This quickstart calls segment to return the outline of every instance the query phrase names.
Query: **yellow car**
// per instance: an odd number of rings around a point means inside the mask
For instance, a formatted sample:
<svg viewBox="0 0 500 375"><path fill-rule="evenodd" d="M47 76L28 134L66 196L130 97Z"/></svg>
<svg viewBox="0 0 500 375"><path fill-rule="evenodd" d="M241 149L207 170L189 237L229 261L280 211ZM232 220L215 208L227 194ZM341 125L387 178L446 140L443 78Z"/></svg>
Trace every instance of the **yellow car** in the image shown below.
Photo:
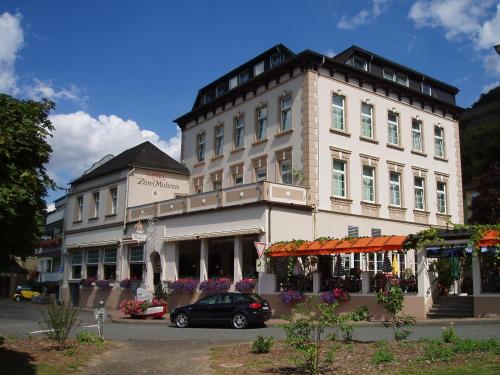
<svg viewBox="0 0 500 375"><path fill-rule="evenodd" d="M14 294L13 299L14 301L19 302L23 300L30 300L34 297L40 296L39 292L32 289L32 287L28 286L18 286L16 289L16 293Z"/></svg>

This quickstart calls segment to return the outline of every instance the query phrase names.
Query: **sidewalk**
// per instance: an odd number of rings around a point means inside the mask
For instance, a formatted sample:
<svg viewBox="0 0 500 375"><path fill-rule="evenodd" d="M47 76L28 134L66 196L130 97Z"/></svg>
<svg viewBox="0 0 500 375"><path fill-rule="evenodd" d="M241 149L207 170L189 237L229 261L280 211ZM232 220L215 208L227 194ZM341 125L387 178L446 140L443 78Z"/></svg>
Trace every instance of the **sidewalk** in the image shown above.
<svg viewBox="0 0 500 375"><path fill-rule="evenodd" d="M452 324L455 325L470 325L493 324L500 324L500 319L496 318L461 318L459 319L437 319L417 320L416 325L421 326L444 326ZM171 324L168 313L161 319L133 319L124 315L120 310L108 309L107 312L109 320L114 323L143 324ZM265 325L273 327L286 322L284 319L273 318L267 321ZM360 322L358 323L360 327L367 326L376 326L381 325L382 321L378 320L376 321ZM86 308L81 308L82 311L94 311L94 309Z"/></svg>

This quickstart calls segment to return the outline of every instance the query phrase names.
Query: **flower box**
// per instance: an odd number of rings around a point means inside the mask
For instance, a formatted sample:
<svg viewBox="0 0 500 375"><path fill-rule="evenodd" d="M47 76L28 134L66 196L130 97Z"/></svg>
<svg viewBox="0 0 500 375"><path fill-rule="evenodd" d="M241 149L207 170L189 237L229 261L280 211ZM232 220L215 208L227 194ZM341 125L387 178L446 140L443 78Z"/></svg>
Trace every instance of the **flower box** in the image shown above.
<svg viewBox="0 0 500 375"><path fill-rule="evenodd" d="M235 289L237 292L244 293L250 293L254 291L256 284L256 280L254 279L248 278L244 278L236 283L235 285Z"/></svg>
<svg viewBox="0 0 500 375"><path fill-rule="evenodd" d="M289 289L290 290L285 290L280 293L280 299L283 303L288 304L290 305L301 301L305 298L304 294L300 291L293 290Z"/></svg>
<svg viewBox="0 0 500 375"><path fill-rule="evenodd" d="M199 287L200 291L207 293L227 292L229 289L231 284L231 280L227 278L216 278L212 279L206 280L200 283Z"/></svg>
<svg viewBox="0 0 500 375"><path fill-rule="evenodd" d="M167 311L167 304L165 301L158 299L153 299L151 303L145 300L126 300L122 301L120 305L120 309L125 315L129 315L130 317L135 319L154 318L162 318Z"/></svg>
<svg viewBox="0 0 500 375"><path fill-rule="evenodd" d="M167 310L167 306L166 304L164 305L148 307L143 311L130 314L131 317L135 319L153 318L157 318L157 319L161 318L166 314Z"/></svg>
<svg viewBox="0 0 500 375"><path fill-rule="evenodd" d="M188 278L184 278L186 279L179 279L171 283L169 287L172 291L173 292L194 293L198 287L199 283L197 280Z"/></svg>

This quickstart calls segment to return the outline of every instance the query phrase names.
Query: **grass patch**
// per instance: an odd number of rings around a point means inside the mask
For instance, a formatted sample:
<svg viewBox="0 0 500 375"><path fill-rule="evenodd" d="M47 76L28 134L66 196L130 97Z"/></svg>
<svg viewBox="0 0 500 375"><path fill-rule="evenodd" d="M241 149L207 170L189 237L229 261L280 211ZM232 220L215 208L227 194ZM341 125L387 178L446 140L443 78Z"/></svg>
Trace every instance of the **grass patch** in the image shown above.
<svg viewBox="0 0 500 375"><path fill-rule="evenodd" d="M375 345L378 349L373 353L372 358L372 363L376 365L383 363L390 363L394 361L394 356L393 352L389 349L387 343L385 342L377 342L379 343L375 343Z"/></svg>

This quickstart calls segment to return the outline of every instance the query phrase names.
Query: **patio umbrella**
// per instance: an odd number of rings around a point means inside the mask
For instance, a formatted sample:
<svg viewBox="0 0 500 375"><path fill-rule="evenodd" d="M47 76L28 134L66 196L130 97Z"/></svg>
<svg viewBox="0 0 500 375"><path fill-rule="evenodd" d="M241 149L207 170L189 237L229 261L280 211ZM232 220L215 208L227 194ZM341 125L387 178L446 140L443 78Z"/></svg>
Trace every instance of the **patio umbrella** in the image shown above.
<svg viewBox="0 0 500 375"><path fill-rule="evenodd" d="M393 254L392 265L393 265L393 269L392 271L394 276L398 276L400 271L399 268L399 263L397 259L397 255L395 254Z"/></svg>
<svg viewBox="0 0 500 375"><path fill-rule="evenodd" d="M393 271L393 268L387 251L384 256L383 264L382 267L382 271L386 273L389 273Z"/></svg>
<svg viewBox="0 0 500 375"><path fill-rule="evenodd" d="M342 267L342 264L340 254L337 254L336 259L336 261L334 269L334 276L336 277L340 277L344 275L344 271Z"/></svg>
<svg viewBox="0 0 500 375"><path fill-rule="evenodd" d="M461 269L460 264L459 258L455 256L452 256L450 260L451 275L453 280L459 280L460 278Z"/></svg>

